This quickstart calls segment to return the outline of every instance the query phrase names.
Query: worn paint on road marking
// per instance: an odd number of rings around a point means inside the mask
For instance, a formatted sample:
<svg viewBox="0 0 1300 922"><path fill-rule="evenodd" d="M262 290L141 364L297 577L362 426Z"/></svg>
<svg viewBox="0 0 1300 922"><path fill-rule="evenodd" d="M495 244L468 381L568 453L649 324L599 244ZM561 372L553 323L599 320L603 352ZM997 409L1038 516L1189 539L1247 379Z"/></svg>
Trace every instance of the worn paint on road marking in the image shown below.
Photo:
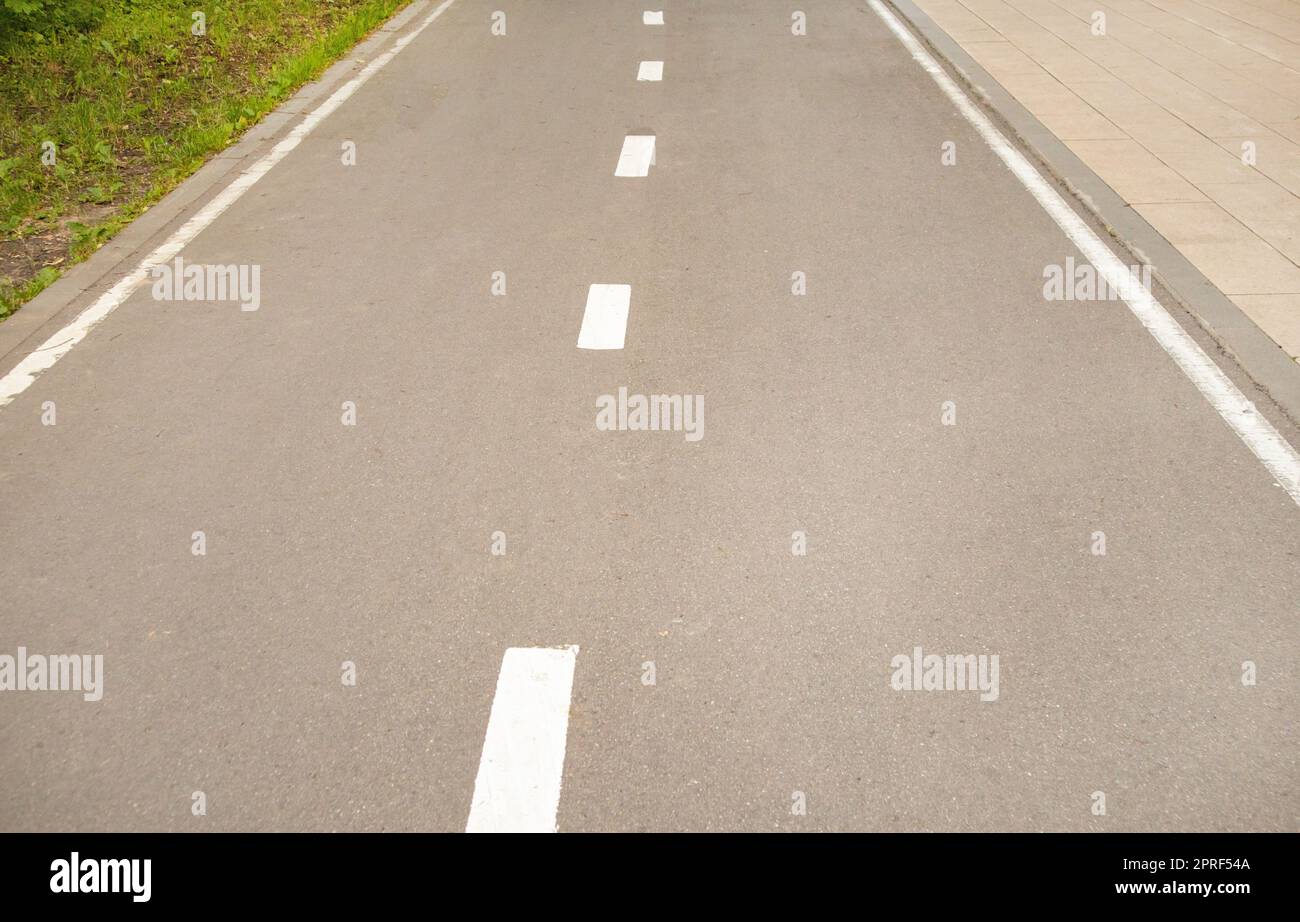
<svg viewBox="0 0 1300 922"><path fill-rule="evenodd" d="M655 135L627 135L624 140L615 172L615 177L646 177L651 166L655 164L656 140Z"/></svg>
<svg viewBox="0 0 1300 922"><path fill-rule="evenodd" d="M503 657L489 719L465 832L556 832L572 687L578 646L557 649L537 648L509 648Z"/></svg>
<svg viewBox="0 0 1300 922"><path fill-rule="evenodd" d="M1015 149L898 19L877 0L869 0L871 7L1000 158L1114 290L1118 291L1130 310L1292 498L1300 506L1300 456L1145 287L1140 284L1118 258L1019 151Z"/></svg>
<svg viewBox="0 0 1300 922"><path fill-rule="evenodd" d="M391 48L375 57L357 75L340 87L311 112L265 155L244 171L151 253L133 270L98 298L72 321L47 339L0 380L0 408L8 404L65 355L99 323L120 306L148 277L152 267L171 262L190 242L296 147L322 121L350 97L456 1L444 0L417 26L396 40Z"/></svg>
<svg viewBox="0 0 1300 922"><path fill-rule="evenodd" d="M594 284L590 286L577 345L579 349L608 350L624 348L625 335L630 303L631 286L624 284Z"/></svg>
<svg viewBox="0 0 1300 922"><path fill-rule="evenodd" d="M640 61L637 77L637 81L647 81L656 82L662 80L664 62L660 61Z"/></svg>
<svg viewBox="0 0 1300 922"><path fill-rule="evenodd" d="M650 25L664 25L664 15L663 11L643 11L643 24Z"/></svg>

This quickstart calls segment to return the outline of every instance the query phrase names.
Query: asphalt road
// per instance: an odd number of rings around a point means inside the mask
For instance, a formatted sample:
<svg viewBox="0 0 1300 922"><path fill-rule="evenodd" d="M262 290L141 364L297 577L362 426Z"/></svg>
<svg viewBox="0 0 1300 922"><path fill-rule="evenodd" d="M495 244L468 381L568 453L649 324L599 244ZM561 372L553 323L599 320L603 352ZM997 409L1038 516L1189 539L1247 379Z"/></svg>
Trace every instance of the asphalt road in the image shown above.
<svg viewBox="0 0 1300 922"><path fill-rule="evenodd" d="M147 283L0 413L0 652L103 653L103 700L68 692L0 692L0 830L465 830L505 649L576 645L557 825L562 830L1296 830L1297 599L1300 509L1121 301L1045 301L1043 267L1084 258L865 2L802 1L808 35L794 37L787 8L761 1L484 3L457 0L182 251L187 263L260 266L260 307L155 300ZM891 660L923 652L999 656L998 700L968 690L896 691ZM600 430L596 400L619 391L703 397L703 433ZM623 349L576 348L590 285L632 286ZM644 179L613 175L625 135L655 134L655 162ZM64 315L2 361L5 372L69 317ZM639 61L664 61L662 82L636 81ZM1297 430L1260 404L1292 446ZM507 11L507 35L491 34L496 8ZM650 7L666 10L662 27L641 22Z"/></svg>

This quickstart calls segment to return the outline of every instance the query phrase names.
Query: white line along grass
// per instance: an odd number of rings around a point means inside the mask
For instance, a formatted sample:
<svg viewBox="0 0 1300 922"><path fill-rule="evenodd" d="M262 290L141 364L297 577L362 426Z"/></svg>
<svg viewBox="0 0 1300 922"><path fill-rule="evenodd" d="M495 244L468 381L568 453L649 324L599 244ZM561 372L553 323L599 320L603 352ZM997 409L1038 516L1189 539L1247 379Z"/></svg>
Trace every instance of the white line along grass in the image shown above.
<svg viewBox="0 0 1300 922"><path fill-rule="evenodd" d="M655 164L656 140L655 135L630 135L625 137L614 175L618 177L646 177L651 166Z"/></svg>
<svg viewBox="0 0 1300 922"><path fill-rule="evenodd" d="M97 299L71 322L51 336L0 380L0 408L8 404L65 355L99 323L115 310L145 281L153 267L169 263L201 232L301 143L304 138L441 15L456 0L444 0L426 18L395 41L391 48L375 57L356 76L340 87L311 112L266 154L236 178L150 254L133 270Z"/></svg>
<svg viewBox="0 0 1300 922"><path fill-rule="evenodd" d="M1118 291L1131 311L1293 499L1300 506L1300 456L1144 286L1133 275L1020 152L1015 149L899 20L878 0L869 0L870 6L988 144L1114 290Z"/></svg>
<svg viewBox="0 0 1300 922"><path fill-rule="evenodd" d="M626 329L630 305L631 286L626 284L592 284L589 290L577 344L579 349L600 350L616 350L624 348Z"/></svg>
<svg viewBox="0 0 1300 922"><path fill-rule="evenodd" d="M465 832L556 832L567 736L569 710L578 646L563 648L509 648L504 655L496 687Z"/></svg>
<svg viewBox="0 0 1300 922"><path fill-rule="evenodd" d="M641 61L638 68L637 81L657 82L662 81L664 61Z"/></svg>
<svg viewBox="0 0 1300 922"><path fill-rule="evenodd" d="M643 24L648 25L664 25L664 15L663 11L643 11Z"/></svg>

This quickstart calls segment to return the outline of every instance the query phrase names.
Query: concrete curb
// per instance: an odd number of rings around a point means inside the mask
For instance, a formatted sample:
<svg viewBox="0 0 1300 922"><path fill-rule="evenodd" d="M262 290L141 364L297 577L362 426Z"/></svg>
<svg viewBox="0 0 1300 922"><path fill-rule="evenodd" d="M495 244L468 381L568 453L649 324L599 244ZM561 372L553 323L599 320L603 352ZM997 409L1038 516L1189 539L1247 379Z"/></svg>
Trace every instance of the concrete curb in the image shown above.
<svg viewBox="0 0 1300 922"><path fill-rule="evenodd" d="M61 277L0 324L0 373L7 373L43 341L134 268L177 227L223 189L229 180L251 165L293 128L299 119L364 66L411 21L431 6L434 0L416 0L392 16L322 74L244 132L237 142L212 156L208 162L126 227L87 259L68 270Z"/></svg>
<svg viewBox="0 0 1300 922"><path fill-rule="evenodd" d="M1154 277L1209 335L1281 409L1294 422L1300 422L1300 364L1293 359L1132 208L949 36L910 0L885 0L981 103L993 111L1006 128L1136 259L1151 266Z"/></svg>

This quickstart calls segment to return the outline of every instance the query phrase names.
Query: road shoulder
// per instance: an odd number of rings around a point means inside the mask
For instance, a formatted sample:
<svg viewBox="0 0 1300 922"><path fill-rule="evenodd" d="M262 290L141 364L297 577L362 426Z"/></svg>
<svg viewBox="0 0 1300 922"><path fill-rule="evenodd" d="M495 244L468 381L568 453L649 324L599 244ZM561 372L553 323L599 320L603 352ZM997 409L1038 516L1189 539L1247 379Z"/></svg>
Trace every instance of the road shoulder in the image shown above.
<svg viewBox="0 0 1300 922"><path fill-rule="evenodd" d="M398 33L433 6L432 0L417 0L396 13L316 79L308 83L245 132L237 142L212 156L210 160L86 259L75 265L0 325L0 375L8 372L49 335L87 306L98 295L136 268L157 243L186 221L240 173L278 143L316 105L373 59Z"/></svg>
<svg viewBox="0 0 1300 922"><path fill-rule="evenodd" d="M890 6L905 19L918 36L1036 160L1052 173L1116 241L1147 265L1163 287L1282 409L1292 421L1300 421L1300 366L1178 250L1125 201L948 34L910 0L887 0Z"/></svg>

